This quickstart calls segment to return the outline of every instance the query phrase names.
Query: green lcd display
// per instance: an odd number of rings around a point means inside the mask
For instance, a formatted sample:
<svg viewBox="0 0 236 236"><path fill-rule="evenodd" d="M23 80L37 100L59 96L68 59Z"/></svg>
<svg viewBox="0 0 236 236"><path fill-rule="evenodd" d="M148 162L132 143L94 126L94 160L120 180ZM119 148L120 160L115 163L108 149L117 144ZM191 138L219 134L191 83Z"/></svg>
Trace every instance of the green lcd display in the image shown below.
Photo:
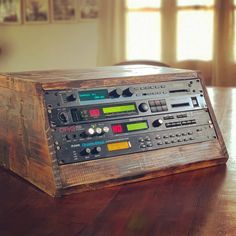
<svg viewBox="0 0 236 236"><path fill-rule="evenodd" d="M99 90L95 90L83 91L79 92L79 95L80 101L86 101L95 100L99 100L108 98L108 90L106 89L103 89Z"/></svg>
<svg viewBox="0 0 236 236"><path fill-rule="evenodd" d="M117 106L107 107L102 108L104 114L119 113L127 112L131 112L136 111L136 108L134 104L130 104L126 105L121 105Z"/></svg>
<svg viewBox="0 0 236 236"><path fill-rule="evenodd" d="M126 124L127 131L129 132L134 131L143 130L148 128L148 125L146 121L144 122L132 123Z"/></svg>

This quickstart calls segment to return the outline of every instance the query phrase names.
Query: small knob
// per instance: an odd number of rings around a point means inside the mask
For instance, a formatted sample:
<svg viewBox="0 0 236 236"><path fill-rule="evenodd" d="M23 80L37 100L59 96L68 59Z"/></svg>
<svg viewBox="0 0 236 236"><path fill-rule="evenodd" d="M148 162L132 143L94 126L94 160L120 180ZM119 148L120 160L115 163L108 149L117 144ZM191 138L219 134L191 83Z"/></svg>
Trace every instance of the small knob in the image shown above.
<svg viewBox="0 0 236 236"><path fill-rule="evenodd" d="M76 100L77 98L75 94L70 94L72 95L67 96L67 98L66 98L68 102L71 102Z"/></svg>
<svg viewBox="0 0 236 236"><path fill-rule="evenodd" d="M147 112L149 108L149 106L145 103L141 103L139 106L139 110L142 112Z"/></svg>
<svg viewBox="0 0 236 236"><path fill-rule="evenodd" d="M117 98L121 96L122 94L122 90L119 88L116 89L110 92L110 96L113 97Z"/></svg>
<svg viewBox="0 0 236 236"><path fill-rule="evenodd" d="M156 120L152 123L153 127L158 128L156 127L160 127L163 123L163 120L162 119L158 119Z"/></svg>
<svg viewBox="0 0 236 236"><path fill-rule="evenodd" d="M81 155L89 155L91 153L91 149L89 148L85 148L85 149L81 151Z"/></svg>
<svg viewBox="0 0 236 236"><path fill-rule="evenodd" d="M103 149L99 146L94 148L93 148L92 152L95 154L97 154L101 152L102 150Z"/></svg>
<svg viewBox="0 0 236 236"><path fill-rule="evenodd" d="M130 87L128 88L123 91L123 95L129 97L130 97L134 94L135 90L133 87Z"/></svg>
<svg viewBox="0 0 236 236"><path fill-rule="evenodd" d="M109 131L109 127L105 126L104 128L103 126L103 131L104 133L108 133Z"/></svg>
<svg viewBox="0 0 236 236"><path fill-rule="evenodd" d="M89 129L85 131L86 136L89 136L90 137L94 135L95 134L95 130L93 128L89 128Z"/></svg>
<svg viewBox="0 0 236 236"><path fill-rule="evenodd" d="M64 123L67 123L68 119L67 114L65 112L61 112L59 115L59 119Z"/></svg>
<svg viewBox="0 0 236 236"><path fill-rule="evenodd" d="M103 130L99 127L98 126L95 130L95 132L97 135L101 135L103 132Z"/></svg>

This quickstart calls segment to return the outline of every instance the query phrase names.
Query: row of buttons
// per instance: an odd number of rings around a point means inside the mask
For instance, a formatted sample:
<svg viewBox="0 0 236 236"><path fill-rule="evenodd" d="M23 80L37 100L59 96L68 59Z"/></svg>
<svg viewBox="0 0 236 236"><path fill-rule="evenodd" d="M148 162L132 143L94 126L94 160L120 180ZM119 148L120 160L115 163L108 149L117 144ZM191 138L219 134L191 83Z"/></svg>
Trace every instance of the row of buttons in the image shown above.
<svg viewBox="0 0 236 236"><path fill-rule="evenodd" d="M164 120L168 120L176 118L172 115L167 115L163 117ZM186 118L187 116L187 114L180 114L175 117L179 118Z"/></svg>
<svg viewBox="0 0 236 236"><path fill-rule="evenodd" d="M165 88L165 85L152 85L148 86L140 87L140 90L152 89L156 89Z"/></svg>
<svg viewBox="0 0 236 236"><path fill-rule="evenodd" d="M186 141L191 141L195 139L194 137L188 137L190 138L186 137L185 138L181 138L169 140L161 141L161 140L157 142L157 145L169 144L174 143Z"/></svg>
<svg viewBox="0 0 236 236"><path fill-rule="evenodd" d="M139 138L140 148L152 147L153 146L151 140L149 136L147 136L144 138L141 137Z"/></svg>
<svg viewBox="0 0 236 236"><path fill-rule="evenodd" d="M162 138L167 139L168 138L179 137L183 136L192 135L193 133L193 131L190 131L181 133L173 134L167 134L162 136L164 137L162 137L159 135L158 134L155 138L156 140L160 140Z"/></svg>
<svg viewBox="0 0 236 236"><path fill-rule="evenodd" d="M149 105L151 109L151 112L156 112L167 111L168 109L166 105L166 100L164 99L160 100L153 100L149 101Z"/></svg>
<svg viewBox="0 0 236 236"><path fill-rule="evenodd" d="M165 125L167 128L181 126L181 125L185 125L196 124L196 120L194 119L192 120L188 120L180 122L170 122L165 124Z"/></svg>

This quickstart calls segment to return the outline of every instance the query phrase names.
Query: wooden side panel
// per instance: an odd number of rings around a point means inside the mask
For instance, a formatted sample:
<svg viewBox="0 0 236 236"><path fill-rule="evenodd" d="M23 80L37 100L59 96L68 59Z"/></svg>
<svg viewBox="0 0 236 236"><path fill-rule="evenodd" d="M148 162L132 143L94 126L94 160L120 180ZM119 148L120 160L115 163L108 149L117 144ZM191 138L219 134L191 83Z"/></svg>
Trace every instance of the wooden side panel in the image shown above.
<svg viewBox="0 0 236 236"><path fill-rule="evenodd" d="M19 78L8 75L1 75L0 73L0 87L5 88L7 88L15 91L24 93L28 95L37 95L40 91L42 86L41 85L39 82L40 81L32 81L34 80L25 81Z"/></svg>
<svg viewBox="0 0 236 236"><path fill-rule="evenodd" d="M55 195L56 190L55 186L51 160L48 148L47 138L45 132L47 128L45 125L45 118L43 110L43 101L41 96L30 96L26 93L22 93L6 88L0 87L0 120L1 118L0 127L0 164L6 168L11 170L51 195Z"/></svg>
<svg viewBox="0 0 236 236"><path fill-rule="evenodd" d="M129 177L135 177L130 181L138 181L155 177L173 174L184 171L207 167L221 163L226 162L227 158L224 152L217 141L206 142L169 148L153 151L143 153L139 153L94 161L89 161L89 162L66 165L60 167L63 188L66 188L78 185L77 189L87 189L93 188L93 184L95 183L108 182L103 185L109 185L111 181L117 180L116 185L126 182L130 182Z"/></svg>
<svg viewBox="0 0 236 236"><path fill-rule="evenodd" d="M202 85L205 99L208 107L209 112L215 128L219 142L219 143L221 147L225 157L228 159L229 157L224 140L218 124L214 111L212 107L208 93L206 87L204 80L204 79L199 71L198 75L201 80Z"/></svg>

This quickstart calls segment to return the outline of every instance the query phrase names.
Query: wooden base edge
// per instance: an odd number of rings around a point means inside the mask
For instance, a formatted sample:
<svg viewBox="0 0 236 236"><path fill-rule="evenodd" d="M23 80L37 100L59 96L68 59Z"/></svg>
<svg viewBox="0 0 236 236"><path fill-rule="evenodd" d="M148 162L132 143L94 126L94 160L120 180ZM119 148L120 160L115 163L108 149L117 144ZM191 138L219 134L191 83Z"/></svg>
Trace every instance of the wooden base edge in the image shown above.
<svg viewBox="0 0 236 236"><path fill-rule="evenodd" d="M83 185L66 188L62 189L61 192L62 195L68 195L73 193L77 193L94 190L122 185L124 185L137 182L144 181L156 178L172 175L176 174L181 173L198 170L215 166L224 164L228 161L228 157L224 158L220 158L207 161L202 161L175 167L159 170L157 171L139 175L126 177L121 178L102 182Z"/></svg>

